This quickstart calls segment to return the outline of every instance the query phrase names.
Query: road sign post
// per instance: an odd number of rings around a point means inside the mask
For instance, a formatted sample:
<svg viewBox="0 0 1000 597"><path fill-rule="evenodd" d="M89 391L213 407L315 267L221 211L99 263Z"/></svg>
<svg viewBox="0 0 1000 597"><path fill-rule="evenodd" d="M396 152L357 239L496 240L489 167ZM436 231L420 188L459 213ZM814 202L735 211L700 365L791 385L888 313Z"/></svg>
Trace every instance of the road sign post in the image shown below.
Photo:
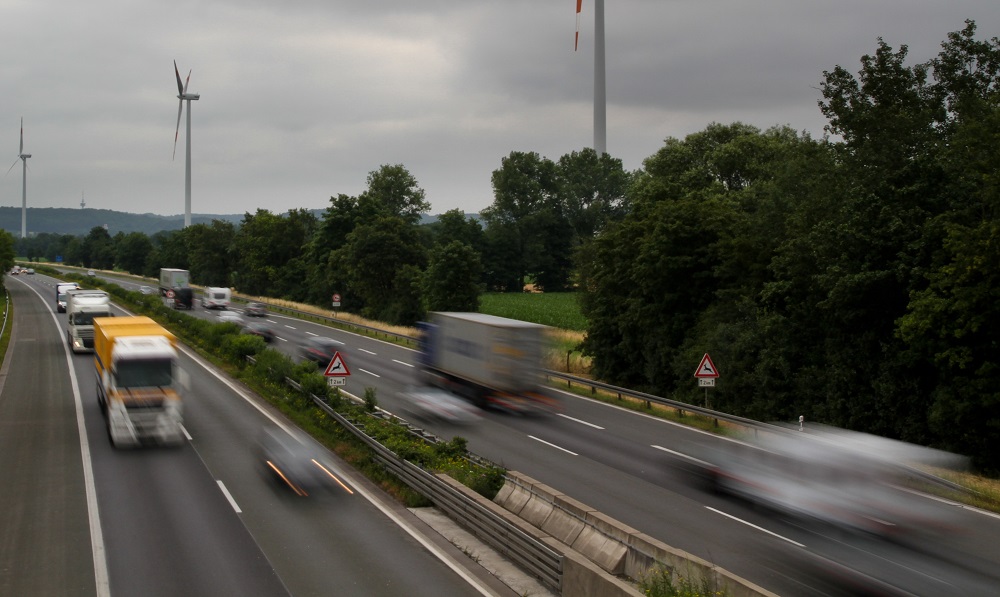
<svg viewBox="0 0 1000 597"><path fill-rule="evenodd" d="M332 387L341 386L345 386L347 378L350 376L350 372L338 350L334 355L324 372L324 375L327 379L328 384Z"/></svg>
<svg viewBox="0 0 1000 597"><path fill-rule="evenodd" d="M696 370L694 377L698 379L699 387L705 387L705 409L710 408L710 403L708 395L708 388L715 386L716 379L719 378L719 373L708 353L705 353Z"/></svg>

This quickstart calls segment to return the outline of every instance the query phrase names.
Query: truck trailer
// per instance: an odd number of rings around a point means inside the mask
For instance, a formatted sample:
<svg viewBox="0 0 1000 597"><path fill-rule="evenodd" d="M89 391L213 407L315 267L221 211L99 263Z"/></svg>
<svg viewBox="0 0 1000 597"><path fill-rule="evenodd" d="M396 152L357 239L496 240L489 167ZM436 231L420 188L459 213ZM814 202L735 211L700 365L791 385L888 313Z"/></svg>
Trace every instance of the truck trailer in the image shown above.
<svg viewBox="0 0 1000 597"><path fill-rule="evenodd" d="M95 367L98 399L105 417L110 440L115 447L131 447L148 443L179 445L184 439L182 424L182 390L187 384L186 375L178 364L177 341L175 336L150 318L143 316L100 318L94 320Z"/></svg>
<svg viewBox="0 0 1000 597"><path fill-rule="evenodd" d="M544 385L542 366L546 341L547 326L477 313L435 312L430 314L430 322L419 322L421 375L424 383L446 389L466 398L478 406L522 413L548 412L557 409L558 401Z"/></svg>
<svg viewBox="0 0 1000 597"><path fill-rule="evenodd" d="M66 299L67 327L67 343L74 352L86 352L94 349L94 335L93 322L94 318L111 316L110 307L110 298L107 292L99 290L70 289L65 292Z"/></svg>
<svg viewBox="0 0 1000 597"><path fill-rule="evenodd" d="M168 291L175 288L184 288L190 286L190 275L188 270L172 268L161 268L160 273L160 278L159 287L161 296L166 296Z"/></svg>

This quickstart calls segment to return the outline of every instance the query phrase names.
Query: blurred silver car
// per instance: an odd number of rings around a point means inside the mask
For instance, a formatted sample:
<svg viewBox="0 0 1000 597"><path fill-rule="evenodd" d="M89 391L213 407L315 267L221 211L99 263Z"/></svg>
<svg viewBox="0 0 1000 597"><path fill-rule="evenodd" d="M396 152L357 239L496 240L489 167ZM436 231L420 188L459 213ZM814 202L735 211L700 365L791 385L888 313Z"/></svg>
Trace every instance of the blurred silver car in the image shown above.
<svg viewBox="0 0 1000 597"><path fill-rule="evenodd" d="M267 427L261 431L258 441L258 450L267 473L301 497L338 487L349 493L354 493L335 473L332 465L323 458L321 454L301 438L277 427Z"/></svg>
<svg viewBox="0 0 1000 597"><path fill-rule="evenodd" d="M232 323L236 324L241 327L245 326L245 321L242 316L236 313L229 311L222 311L218 316L218 323Z"/></svg>
<svg viewBox="0 0 1000 597"><path fill-rule="evenodd" d="M399 395L403 402L402 409L420 418L437 420L454 424L471 424L480 420L481 416L477 408L462 398L438 388L428 386L410 387Z"/></svg>

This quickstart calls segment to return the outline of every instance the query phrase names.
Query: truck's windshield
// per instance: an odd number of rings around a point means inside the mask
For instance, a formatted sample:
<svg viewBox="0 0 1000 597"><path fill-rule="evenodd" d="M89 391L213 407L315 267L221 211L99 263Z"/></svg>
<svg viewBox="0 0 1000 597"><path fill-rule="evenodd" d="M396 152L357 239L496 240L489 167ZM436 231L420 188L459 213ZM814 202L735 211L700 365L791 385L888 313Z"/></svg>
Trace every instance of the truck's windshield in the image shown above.
<svg viewBox="0 0 1000 597"><path fill-rule="evenodd" d="M133 388L167 386L172 385L172 361L168 359L139 359L135 360L118 361L117 365L116 379L118 387Z"/></svg>
<svg viewBox="0 0 1000 597"><path fill-rule="evenodd" d="M72 323L75 325L93 325L94 318L99 317L108 317L110 313L104 312L77 312L72 314Z"/></svg>

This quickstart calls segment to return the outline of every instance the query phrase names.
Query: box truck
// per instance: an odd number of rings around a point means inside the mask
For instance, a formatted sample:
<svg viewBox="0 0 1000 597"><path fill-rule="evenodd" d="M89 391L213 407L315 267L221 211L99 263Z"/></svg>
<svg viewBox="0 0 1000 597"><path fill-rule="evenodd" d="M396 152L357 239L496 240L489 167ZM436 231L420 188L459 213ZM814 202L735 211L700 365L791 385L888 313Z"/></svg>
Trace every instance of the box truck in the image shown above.
<svg viewBox="0 0 1000 597"><path fill-rule="evenodd" d="M552 411L558 407L557 399L544 385L542 365L546 343L547 326L477 313L436 312L430 314L430 321L419 323L421 375L424 383L446 389L464 397L479 406L524 413Z"/></svg>
<svg viewBox="0 0 1000 597"><path fill-rule="evenodd" d="M80 287L78 283L74 282L60 282L56 284L56 300L57 312L62 313L66 312L67 299L66 292L71 289L79 289Z"/></svg>
<svg viewBox="0 0 1000 597"><path fill-rule="evenodd" d="M190 287L190 275L188 270L172 268L161 268L160 273L160 280L159 285L161 296L165 296L170 289L181 287Z"/></svg>
<svg viewBox="0 0 1000 597"><path fill-rule="evenodd" d="M105 417L110 440L115 447L126 447L149 443L177 445L185 438L182 427L182 389L187 386L186 375L179 366L176 337L149 317L135 316L130 317L98 318L94 320L95 370L99 403Z"/></svg>

